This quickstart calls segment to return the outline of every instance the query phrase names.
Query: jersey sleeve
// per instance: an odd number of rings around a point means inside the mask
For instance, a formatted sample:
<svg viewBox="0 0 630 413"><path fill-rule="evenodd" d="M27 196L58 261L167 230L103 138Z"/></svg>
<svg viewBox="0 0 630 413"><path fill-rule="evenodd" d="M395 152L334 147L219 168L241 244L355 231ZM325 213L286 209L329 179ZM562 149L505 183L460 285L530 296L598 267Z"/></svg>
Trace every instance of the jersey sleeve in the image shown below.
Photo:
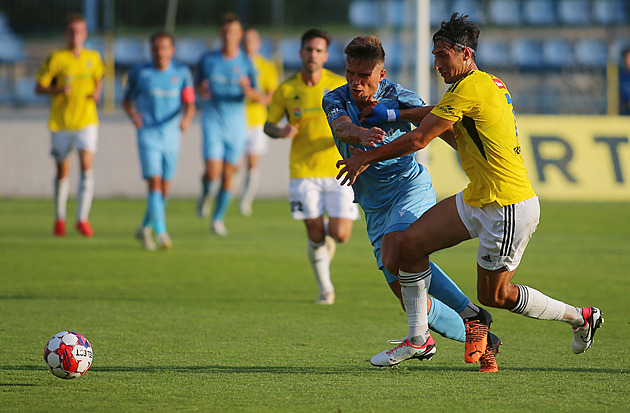
<svg viewBox="0 0 630 413"><path fill-rule="evenodd" d="M134 101L137 96L138 76L139 71L140 71L138 66L132 68L128 76L127 84L124 93L123 100Z"/></svg>
<svg viewBox="0 0 630 413"><path fill-rule="evenodd" d="M469 85L459 84L460 87L447 91L441 100L431 111L431 113L441 118L455 122L459 121L463 118L464 114L470 112L477 103L475 97L476 94L471 93Z"/></svg>
<svg viewBox="0 0 630 413"><path fill-rule="evenodd" d="M419 96L413 91L406 89L399 85L397 85L398 91L398 99L400 108L411 108L422 107L426 105L423 99Z"/></svg>
<svg viewBox="0 0 630 413"><path fill-rule="evenodd" d="M36 75L36 79L38 83L45 87L50 86L56 74L56 70L54 68L54 56L51 52L45 59L41 65Z"/></svg>
<svg viewBox="0 0 630 413"><path fill-rule="evenodd" d="M284 115L286 111L286 102L283 93L284 89L282 85L274 93L270 104L268 109L267 122L277 123L281 120Z"/></svg>
<svg viewBox="0 0 630 413"><path fill-rule="evenodd" d="M336 119L342 116L349 116L343 105L342 90L343 86L335 89L329 92L323 97L322 102L322 107L326 115L329 125Z"/></svg>

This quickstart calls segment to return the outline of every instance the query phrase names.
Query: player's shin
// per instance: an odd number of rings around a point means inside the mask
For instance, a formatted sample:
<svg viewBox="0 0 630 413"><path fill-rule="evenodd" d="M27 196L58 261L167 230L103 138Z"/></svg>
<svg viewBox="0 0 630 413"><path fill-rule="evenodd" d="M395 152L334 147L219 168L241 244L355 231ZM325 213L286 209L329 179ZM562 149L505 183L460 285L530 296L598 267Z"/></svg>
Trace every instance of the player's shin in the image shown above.
<svg viewBox="0 0 630 413"><path fill-rule="evenodd" d="M88 221L89 214L94 196L94 173L91 169L86 171L82 171L80 177L78 189L78 196L77 221L81 222Z"/></svg>
<svg viewBox="0 0 630 413"><path fill-rule="evenodd" d="M428 297L431 301L431 307L428 316L428 322L429 328L446 338L461 342L465 342L466 335L463 320L455 311L434 297ZM433 285L433 278L431 283Z"/></svg>
<svg viewBox="0 0 630 413"><path fill-rule="evenodd" d="M430 335L428 325L427 307L428 291L431 281L431 268L421 273L409 273L402 270L399 271L399 280L401 287L401 292L409 326L408 339L410 343L417 346L421 346L426 342Z"/></svg>

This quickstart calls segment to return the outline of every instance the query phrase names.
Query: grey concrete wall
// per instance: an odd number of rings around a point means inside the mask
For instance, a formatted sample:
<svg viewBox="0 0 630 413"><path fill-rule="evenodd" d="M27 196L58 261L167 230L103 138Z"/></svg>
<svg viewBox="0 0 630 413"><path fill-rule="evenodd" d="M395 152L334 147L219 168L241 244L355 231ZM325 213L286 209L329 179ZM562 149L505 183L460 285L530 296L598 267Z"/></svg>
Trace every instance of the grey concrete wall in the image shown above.
<svg viewBox="0 0 630 413"><path fill-rule="evenodd" d="M47 128L47 109L5 109L0 112L0 197L50 197L53 192L54 161L50 154L50 133ZM101 114L101 124L99 132L99 146L94 165L96 183L95 188L95 197L145 197L147 188L141 176L136 144L135 130L122 112L111 114ZM201 144L201 133L198 113L191 127L182 137L181 152L177 173L172 182L171 195L177 197L197 197L200 191L200 178L202 173ZM260 198L287 197L289 177L288 160L291 141L283 140L270 140L269 150L261 163L262 180L259 193ZM78 181L78 155L72 153L71 195L75 194Z"/></svg>

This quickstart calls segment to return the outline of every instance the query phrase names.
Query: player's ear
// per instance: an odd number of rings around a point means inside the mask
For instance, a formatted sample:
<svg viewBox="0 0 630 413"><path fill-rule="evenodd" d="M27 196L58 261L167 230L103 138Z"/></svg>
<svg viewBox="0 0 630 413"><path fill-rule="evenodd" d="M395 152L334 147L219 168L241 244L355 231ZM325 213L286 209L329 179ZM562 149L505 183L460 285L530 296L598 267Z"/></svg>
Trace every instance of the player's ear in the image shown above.
<svg viewBox="0 0 630 413"><path fill-rule="evenodd" d="M379 80L383 80L385 78L386 74L386 69L382 69L380 73L380 77Z"/></svg>

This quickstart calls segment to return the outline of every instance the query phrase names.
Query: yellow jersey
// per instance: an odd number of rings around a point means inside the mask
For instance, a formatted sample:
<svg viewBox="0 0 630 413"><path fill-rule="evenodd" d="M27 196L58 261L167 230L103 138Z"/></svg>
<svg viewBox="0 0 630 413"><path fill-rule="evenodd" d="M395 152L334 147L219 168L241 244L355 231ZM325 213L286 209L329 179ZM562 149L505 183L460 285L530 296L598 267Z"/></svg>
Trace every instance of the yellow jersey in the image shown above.
<svg viewBox="0 0 630 413"><path fill-rule="evenodd" d="M273 96L269 109L267 121L274 123L278 123L286 113L289 123L298 126L298 133L293 139L290 154L290 178L311 178L336 177L337 173L336 162L341 159L333 139L331 130L322 107L322 99L325 94L346 83L345 78L323 68L321 79L315 86L307 86L299 72L281 83Z"/></svg>
<svg viewBox="0 0 630 413"><path fill-rule="evenodd" d="M45 87L49 87L54 81L58 87L63 87L69 84L71 88L69 95L62 93L52 95L49 122L49 127L51 131L68 130L80 130L89 125L99 124L95 100L91 96L95 90L97 82L104 74L104 66L99 52L83 49L77 57L69 49L60 49L49 54L41 66L36 77L38 82Z"/></svg>
<svg viewBox="0 0 630 413"><path fill-rule="evenodd" d="M279 81L276 67L274 63L266 59L260 55L258 55L252 60L257 73L256 78L256 83L260 91L266 94L274 91L278 86ZM246 113L248 126L263 126L267 117L267 106L257 102L253 102L246 98Z"/></svg>
<svg viewBox="0 0 630 413"><path fill-rule="evenodd" d="M469 205L478 207L495 202L502 206L509 205L531 198L535 195L525 167L518 138L511 96L502 81L493 75L474 69L464 77L450 86L441 100L431 112L438 117L455 122L453 126L461 163L470 181L463 193L463 199Z"/></svg>

